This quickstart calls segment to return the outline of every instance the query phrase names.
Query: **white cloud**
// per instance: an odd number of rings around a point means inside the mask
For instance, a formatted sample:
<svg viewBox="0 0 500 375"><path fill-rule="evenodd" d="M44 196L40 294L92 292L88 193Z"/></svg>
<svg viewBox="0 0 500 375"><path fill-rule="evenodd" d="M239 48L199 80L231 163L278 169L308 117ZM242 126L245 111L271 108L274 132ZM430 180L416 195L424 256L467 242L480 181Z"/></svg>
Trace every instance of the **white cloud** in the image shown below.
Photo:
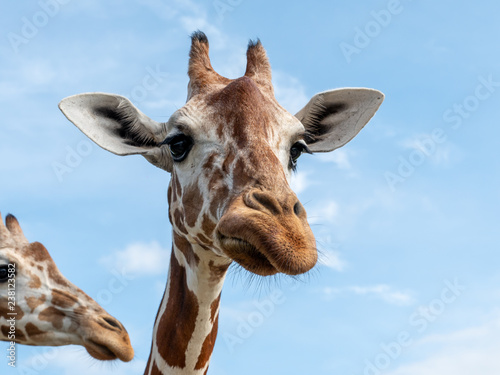
<svg viewBox="0 0 500 375"><path fill-rule="evenodd" d="M383 284L370 287L358 287L354 286L350 288L355 294L362 295L372 295L377 297L391 304L400 305L410 305L413 301L412 296L407 292L398 291L387 285Z"/></svg>
<svg viewBox="0 0 500 375"><path fill-rule="evenodd" d="M181 12L181 10L179 6L179 2L176 2L176 6L172 6L172 2L169 4L163 1L159 0L142 0L138 3L142 6L148 7L159 17L168 21L171 21L174 17L178 17ZM187 6L192 4L188 1L186 1Z"/></svg>
<svg viewBox="0 0 500 375"><path fill-rule="evenodd" d="M324 232L315 233L316 241L318 249L318 261L319 265L327 267L339 272L341 272L347 267L347 262L341 259L341 252L339 251L340 245L339 243L335 242L329 230Z"/></svg>
<svg viewBox="0 0 500 375"><path fill-rule="evenodd" d="M339 149L332 152L315 154L315 158L322 162L331 163L335 164L337 168L344 170L351 169L351 164L349 160L348 154L346 150Z"/></svg>
<svg viewBox="0 0 500 375"><path fill-rule="evenodd" d="M379 285L367 286L351 286L340 288L324 287L323 292L324 296L329 299L334 297L339 294L346 293L353 293L357 295L366 296L373 298L380 299L390 304L401 306L410 305L415 301L410 292L396 290L390 286L385 284L377 284Z"/></svg>
<svg viewBox="0 0 500 375"><path fill-rule="evenodd" d="M478 374L485 375L500 375L500 361L497 356L500 351L500 314L493 319L479 326L473 327L442 335L430 335L420 340L409 350L416 351L424 351L428 353L424 359L407 364L402 365L395 370L386 374L389 375L474 375Z"/></svg>
<svg viewBox="0 0 500 375"><path fill-rule="evenodd" d="M340 253L336 251L328 250L322 250L319 256L319 260L320 264L327 267L340 272L344 270L346 265L344 261L340 259Z"/></svg>
<svg viewBox="0 0 500 375"><path fill-rule="evenodd" d="M153 275L166 274L168 269L170 254L170 250L165 249L155 240L148 244L142 243L134 243L129 245L123 250L117 251L110 255L103 256L98 262L110 268L117 269L132 275Z"/></svg>
<svg viewBox="0 0 500 375"><path fill-rule="evenodd" d="M25 61L23 66L21 68L21 72L22 76L25 81L30 83L31 86L38 85L46 85L51 83L57 75L54 65L51 61L44 59L37 59L35 60Z"/></svg>
<svg viewBox="0 0 500 375"><path fill-rule="evenodd" d="M217 27L208 21L208 16L204 13L200 12L199 14L187 16L184 16L179 19L182 27L186 32L191 33L194 31L199 30L203 31L209 39L211 48L215 48L216 50L221 49L227 46L227 39L226 35L221 32Z"/></svg>
<svg viewBox="0 0 500 375"><path fill-rule="evenodd" d="M461 159L461 152L459 148L449 140L436 142L436 138L429 134L422 133L422 134L409 138L405 139L401 142L401 146L406 150L417 151L419 155L423 155L424 159L424 163L427 161L438 167L449 167L451 163ZM415 159L417 163L419 159Z"/></svg>
<svg viewBox="0 0 500 375"><path fill-rule="evenodd" d="M231 44L230 50L226 51L225 56L218 56L214 53L214 58L212 62L215 70L221 75L228 78L233 79L240 77L245 73L247 60L246 59L246 48L242 47L241 43L232 41Z"/></svg>
<svg viewBox="0 0 500 375"><path fill-rule="evenodd" d="M291 178L291 187L293 191L297 194L299 194L305 191L309 186L313 185L313 182L311 180L311 173L308 171L300 171L300 170L296 172L298 173L294 173Z"/></svg>
<svg viewBox="0 0 500 375"><path fill-rule="evenodd" d="M442 56L447 54L450 53L450 49L443 44L440 44L438 40L435 38L431 38L428 42L424 44L424 48L428 50L432 55L437 56Z"/></svg>
<svg viewBox="0 0 500 375"><path fill-rule="evenodd" d="M317 206L311 209L308 209L308 220L310 224L316 224L320 223L321 224L330 223L334 222L337 218L339 213L339 207L338 203L332 200L324 202L321 206Z"/></svg>
<svg viewBox="0 0 500 375"><path fill-rule="evenodd" d="M281 105L292 114L296 113L307 104L310 98L305 93L305 89L304 87L297 78L293 77L286 73L278 70L273 70L273 84L276 98Z"/></svg>

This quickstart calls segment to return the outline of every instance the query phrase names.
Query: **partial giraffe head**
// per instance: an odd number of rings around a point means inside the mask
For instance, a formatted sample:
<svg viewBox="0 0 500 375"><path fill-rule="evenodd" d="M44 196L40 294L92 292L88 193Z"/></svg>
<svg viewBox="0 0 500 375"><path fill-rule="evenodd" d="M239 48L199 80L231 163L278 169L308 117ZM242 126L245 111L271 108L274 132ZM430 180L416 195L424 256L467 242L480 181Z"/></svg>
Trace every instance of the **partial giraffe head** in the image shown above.
<svg viewBox="0 0 500 375"><path fill-rule="evenodd" d="M235 261L248 270L259 275L270 275L280 272L292 275L303 273L311 269L317 261L315 239L307 222L306 211L290 188L289 181L300 155L305 152L328 152L344 145L358 133L374 114L383 100L383 94L373 89L343 89L327 91L316 95L295 116L286 111L275 99L271 79L271 68L265 51L260 42L250 42L247 51L247 65L245 75L237 79L228 79L216 73L210 63L207 38L202 32L195 32L192 37L188 74L189 79L187 103L172 115L167 123L159 123L145 116L127 99L117 95L94 93L72 96L61 101L60 108L69 120L100 146L118 155L140 154L153 164L171 173L172 177L169 188L170 220L174 228L174 241L196 243L228 261Z"/></svg>
<svg viewBox="0 0 500 375"><path fill-rule="evenodd" d="M127 332L121 323L111 316L96 302L62 275L44 246L39 242L30 243L26 238L16 218L7 214L4 225L0 215L0 341L13 341L20 344L40 346L83 345L92 357L101 360L111 360L118 359L129 362L135 355Z"/></svg>

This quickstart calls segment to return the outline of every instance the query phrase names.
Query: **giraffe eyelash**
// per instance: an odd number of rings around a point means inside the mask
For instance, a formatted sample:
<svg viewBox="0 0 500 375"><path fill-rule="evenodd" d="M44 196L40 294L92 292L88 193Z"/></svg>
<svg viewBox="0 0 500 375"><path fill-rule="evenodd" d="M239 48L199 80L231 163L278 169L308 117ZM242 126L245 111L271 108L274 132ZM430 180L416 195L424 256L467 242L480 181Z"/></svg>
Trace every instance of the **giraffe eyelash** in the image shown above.
<svg viewBox="0 0 500 375"><path fill-rule="evenodd" d="M303 141L299 141L295 143L294 143L290 150L289 168L295 173L297 172L297 161L300 156L304 153L312 154L311 150L308 147Z"/></svg>

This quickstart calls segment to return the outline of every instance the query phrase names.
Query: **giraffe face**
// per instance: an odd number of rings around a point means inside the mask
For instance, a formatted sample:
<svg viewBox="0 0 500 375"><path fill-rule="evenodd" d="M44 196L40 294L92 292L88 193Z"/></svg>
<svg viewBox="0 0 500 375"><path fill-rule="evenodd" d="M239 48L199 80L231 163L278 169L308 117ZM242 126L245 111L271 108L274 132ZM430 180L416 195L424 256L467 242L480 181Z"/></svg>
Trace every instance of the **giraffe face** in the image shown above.
<svg viewBox="0 0 500 375"><path fill-rule="evenodd" d="M112 360L118 358L125 361L132 360L133 352L127 332L122 325L86 294L70 282L61 274L47 250L40 242L29 243L24 236L17 220L9 214L6 219L6 225L0 220L0 341L14 341L21 344L57 346L73 344L84 346L90 355L99 360ZM15 316L15 331L11 330L9 320ZM10 269L16 269L12 277ZM7 270L6 274L1 270Z"/></svg>
<svg viewBox="0 0 500 375"><path fill-rule="evenodd" d="M315 265L317 257L314 238L307 222L305 210L289 187L289 179L297 159L307 146L304 140L305 129L300 121L282 108L273 97L263 90L251 78L243 77L225 85L217 84L206 95L194 95L186 105L174 114L167 124L166 143L173 156L182 156L173 160L171 185L169 191L170 219L176 231L190 240L210 248L218 254L234 260L251 272L262 275L269 275L279 272L293 275L305 272Z"/></svg>

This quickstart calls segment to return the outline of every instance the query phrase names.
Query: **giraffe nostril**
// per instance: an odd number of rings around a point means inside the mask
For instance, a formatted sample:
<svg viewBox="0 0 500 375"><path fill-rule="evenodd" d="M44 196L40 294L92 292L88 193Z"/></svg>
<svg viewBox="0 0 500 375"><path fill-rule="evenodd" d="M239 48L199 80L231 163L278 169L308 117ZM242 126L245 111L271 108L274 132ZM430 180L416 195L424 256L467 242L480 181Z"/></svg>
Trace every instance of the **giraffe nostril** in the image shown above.
<svg viewBox="0 0 500 375"><path fill-rule="evenodd" d="M122 329L121 325L113 318L109 317L106 317L102 319L111 326L120 330Z"/></svg>
<svg viewBox="0 0 500 375"><path fill-rule="evenodd" d="M258 192L254 192L250 195L257 204L256 207L251 207L256 209L263 208L267 210L274 215L279 215L282 211L279 202L272 195L268 193Z"/></svg>

